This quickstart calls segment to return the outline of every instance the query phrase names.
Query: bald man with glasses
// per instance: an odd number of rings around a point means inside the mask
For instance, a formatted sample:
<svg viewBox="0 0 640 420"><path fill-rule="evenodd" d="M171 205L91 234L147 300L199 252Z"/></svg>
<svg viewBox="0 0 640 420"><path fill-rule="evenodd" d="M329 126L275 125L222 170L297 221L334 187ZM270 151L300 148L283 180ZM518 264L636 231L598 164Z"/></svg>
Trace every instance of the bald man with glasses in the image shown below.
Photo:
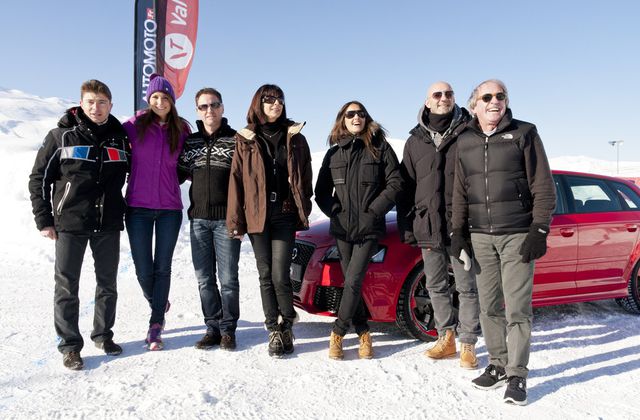
<svg viewBox="0 0 640 420"><path fill-rule="evenodd" d="M457 330L461 347L459 366L468 369L475 369L478 364L474 346L480 333L478 296L473 272L466 270L461 262L450 254L451 212L452 194L458 135L463 131L471 117L467 110L456 105L454 91L449 83L440 80L429 87L425 101L418 112L418 123L410 132L410 136L405 145L401 167L404 183L402 198L398 204L398 224L403 242L420 246L424 264L425 282L431 301L435 326L438 332L438 341L424 353L429 358L438 360L457 356L455 336ZM449 278L448 265L453 267L456 289L459 294L459 310L456 316Z"/></svg>
<svg viewBox="0 0 640 420"><path fill-rule="evenodd" d="M532 317L532 298L534 261L546 254L546 241L556 200L554 183L544 148L534 124L512 118L507 89L503 82L493 79L480 83L472 92L468 105L475 115L459 138L453 193L452 236L452 253L456 256L473 253L480 306L480 321L489 356L489 363L484 372L471 382L476 388L488 390L507 384L504 402L520 405L527 404L526 379L528 375Z"/></svg>

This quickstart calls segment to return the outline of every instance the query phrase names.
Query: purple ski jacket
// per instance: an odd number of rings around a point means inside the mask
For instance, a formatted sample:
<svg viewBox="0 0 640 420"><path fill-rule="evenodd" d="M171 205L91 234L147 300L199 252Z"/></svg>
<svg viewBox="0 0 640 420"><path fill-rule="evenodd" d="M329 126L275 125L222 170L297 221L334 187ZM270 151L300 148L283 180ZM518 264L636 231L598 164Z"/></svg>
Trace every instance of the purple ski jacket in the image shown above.
<svg viewBox="0 0 640 420"><path fill-rule="evenodd" d="M178 210L183 208L177 170L177 162L185 140L191 132L186 124L177 149L174 153L170 152L167 127L154 122L147 130L143 140L139 139L135 123L136 119L142 114L138 113L122 125L130 138L132 152L131 157L131 169L126 194L126 201L128 206L160 210Z"/></svg>

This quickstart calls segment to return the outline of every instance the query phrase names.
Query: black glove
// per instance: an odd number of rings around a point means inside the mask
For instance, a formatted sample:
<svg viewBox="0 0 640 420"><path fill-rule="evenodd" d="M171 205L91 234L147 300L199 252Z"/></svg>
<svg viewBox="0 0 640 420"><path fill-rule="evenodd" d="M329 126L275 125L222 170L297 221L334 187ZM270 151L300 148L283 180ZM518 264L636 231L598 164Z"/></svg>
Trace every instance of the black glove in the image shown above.
<svg viewBox="0 0 640 420"><path fill-rule="evenodd" d="M549 231L549 227L541 224L532 224L519 252L522 257L522 262L527 263L540 258L546 254L547 248L547 238Z"/></svg>
<svg viewBox="0 0 640 420"><path fill-rule="evenodd" d="M471 247L467 239L464 234L462 229L454 229L450 235L451 243L451 254L456 258L463 264L466 263L460 259L461 253L464 250L470 258L472 254Z"/></svg>

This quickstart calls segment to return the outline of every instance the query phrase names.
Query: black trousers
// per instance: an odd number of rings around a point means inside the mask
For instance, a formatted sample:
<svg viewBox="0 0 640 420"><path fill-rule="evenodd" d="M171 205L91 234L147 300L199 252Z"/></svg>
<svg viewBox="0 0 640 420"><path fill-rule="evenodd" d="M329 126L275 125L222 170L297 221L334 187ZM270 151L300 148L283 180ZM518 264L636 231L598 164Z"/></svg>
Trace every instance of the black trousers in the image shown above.
<svg viewBox="0 0 640 420"><path fill-rule="evenodd" d="M338 335L345 336L353 322L356 333L359 335L369 330L366 312L362 298L361 293L362 286L369 263L370 259L377 250L377 240L373 239L355 243L336 239L337 245L340 256L341 265L344 276L344 287L337 318L333 327L333 332Z"/></svg>
<svg viewBox="0 0 640 420"><path fill-rule="evenodd" d="M54 320L55 330L60 339L58 350L62 353L82 350L84 342L78 327L79 311L79 300L78 293L81 268L87 244L89 244L92 251L96 276L96 284L93 328L91 339L96 342L101 342L113 337L112 328L115 322L117 295L117 276L119 259L120 237L120 231L94 233L71 233L59 232L55 247L55 261Z"/></svg>
<svg viewBox="0 0 640 420"><path fill-rule="evenodd" d="M278 317L281 316L284 323L292 325L296 315L293 304L293 291L290 276L290 268L295 237L295 229L297 218L296 213L283 213L276 207L269 211L265 228L262 233L249 235L254 251L259 276L261 300L265 317L265 325L268 331L272 331L278 328Z"/></svg>

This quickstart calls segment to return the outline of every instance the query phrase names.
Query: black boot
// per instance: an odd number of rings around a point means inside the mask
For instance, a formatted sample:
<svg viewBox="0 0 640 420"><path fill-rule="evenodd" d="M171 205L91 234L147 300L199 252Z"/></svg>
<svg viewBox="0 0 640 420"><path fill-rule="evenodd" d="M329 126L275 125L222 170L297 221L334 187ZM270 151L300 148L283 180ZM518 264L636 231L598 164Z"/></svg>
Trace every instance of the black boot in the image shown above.
<svg viewBox="0 0 640 420"><path fill-rule="evenodd" d="M269 332L269 339L268 352L270 356L275 357L282 357L284 353L283 338L283 333L279 330L274 330Z"/></svg>
<svg viewBox="0 0 640 420"><path fill-rule="evenodd" d="M291 323L287 322L283 322L280 326L280 328L282 335L283 351L285 354L289 354L293 353L294 349L293 341L295 338L292 332L292 327Z"/></svg>

